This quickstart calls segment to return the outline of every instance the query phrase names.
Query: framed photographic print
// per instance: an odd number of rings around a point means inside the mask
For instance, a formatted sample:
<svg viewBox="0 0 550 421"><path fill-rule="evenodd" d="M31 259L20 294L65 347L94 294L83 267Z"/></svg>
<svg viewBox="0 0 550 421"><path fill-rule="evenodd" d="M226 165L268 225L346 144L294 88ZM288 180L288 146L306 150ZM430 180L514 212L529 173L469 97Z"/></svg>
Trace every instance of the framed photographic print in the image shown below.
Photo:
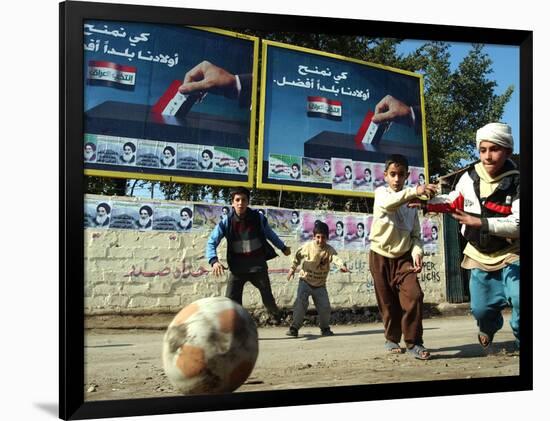
<svg viewBox="0 0 550 421"><path fill-rule="evenodd" d="M532 284L518 278L532 279L532 204L531 167L522 164L532 156L532 31L463 27L350 19L69 1L60 3L60 164L61 168L60 345L60 418L81 419L532 390ZM485 142L504 147L507 172L490 175L495 156L485 163L491 182L506 178L497 191L506 191L479 216L478 238L485 257L506 250L503 259L474 261L458 228L470 215L468 198L452 197L451 208L406 209L382 229L374 192L391 189L391 168L406 168L398 187L425 201L434 191L451 196L462 176L473 176L479 153L495 153ZM385 315L373 260L383 231L394 229L415 233L406 251L424 256L402 275L420 287L413 296L415 324L389 322L413 311L403 302L398 316ZM489 327L476 325L480 293L469 283L471 270L487 273L513 271L515 293L498 302ZM496 230L490 218L507 220L502 239L479 237ZM311 269L314 244L331 251ZM487 135L487 122L503 124ZM519 224L519 184L524 196ZM395 293L409 291L401 279ZM524 264L519 266L520 238ZM394 344L390 329L399 332Z"/></svg>

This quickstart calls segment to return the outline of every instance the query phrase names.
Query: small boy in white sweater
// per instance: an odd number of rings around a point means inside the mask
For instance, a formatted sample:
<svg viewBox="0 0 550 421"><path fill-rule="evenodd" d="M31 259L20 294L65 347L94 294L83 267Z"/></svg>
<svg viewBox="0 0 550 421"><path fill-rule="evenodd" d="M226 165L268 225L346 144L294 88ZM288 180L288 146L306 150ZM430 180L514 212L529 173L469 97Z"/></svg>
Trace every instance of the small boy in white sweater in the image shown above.
<svg viewBox="0 0 550 421"><path fill-rule="evenodd" d="M409 207L409 202L417 201L422 196L432 196L436 190L436 186L428 184L405 188L405 182L409 175L407 159L401 155L392 155L386 160L384 176L388 185L376 188L370 239L369 267L373 280L378 306L384 325L385 349L392 353L401 353L400 341L403 336L408 354L425 361L430 358L430 354L423 345L423 327L422 323L423 301L423 293L417 277L422 268L423 252L420 237L420 227L417 208Z"/></svg>
<svg viewBox="0 0 550 421"><path fill-rule="evenodd" d="M309 304L309 296L311 295L319 316L319 323L322 337L334 335L329 326L331 311L330 303L326 287L326 282L330 267L330 263L334 262L342 272L348 272L346 265L337 255L336 249L327 244L329 230L327 224L320 221L316 221L313 232L315 238L298 249L287 277L288 281L292 279L298 266L303 263L299 275L299 284L293 312L293 321L286 335L297 337Z"/></svg>

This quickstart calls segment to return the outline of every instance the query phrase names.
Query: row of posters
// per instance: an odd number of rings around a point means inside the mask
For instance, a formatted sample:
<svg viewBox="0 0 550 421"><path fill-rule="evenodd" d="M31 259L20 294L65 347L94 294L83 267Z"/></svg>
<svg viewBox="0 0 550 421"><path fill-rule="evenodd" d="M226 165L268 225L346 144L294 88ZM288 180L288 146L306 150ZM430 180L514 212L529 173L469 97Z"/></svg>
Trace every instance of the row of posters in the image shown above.
<svg viewBox="0 0 550 421"><path fill-rule="evenodd" d="M102 135L86 134L84 148L84 162L129 167L161 168L167 170L177 170L240 174L245 176L248 172L248 150L234 148L198 145L182 143L161 142L153 140L129 138Z"/></svg>
<svg viewBox="0 0 550 421"><path fill-rule="evenodd" d="M309 183L317 183L330 184L333 190L372 192L378 187L386 184L384 177L385 164L379 163L364 162L348 159L334 158L322 159L288 155L272 154L269 158L269 178L276 180L294 180ZM425 185L424 168L410 166L407 186Z"/></svg>
<svg viewBox="0 0 550 421"><path fill-rule="evenodd" d="M227 216L231 210L230 206L187 203L149 202L142 202L122 200L111 200L107 197L101 199L95 198L85 198L84 228L152 231L203 232L212 230L219 221ZM282 237L294 237L302 243L312 239L315 221L319 220L325 222L329 228L328 243L338 250L365 250L369 248L370 243L368 238L372 222L372 215L356 214L345 214L332 212L276 208L255 208L264 215L275 232ZM425 217L422 221L422 237L426 253L437 253L438 231L438 223Z"/></svg>

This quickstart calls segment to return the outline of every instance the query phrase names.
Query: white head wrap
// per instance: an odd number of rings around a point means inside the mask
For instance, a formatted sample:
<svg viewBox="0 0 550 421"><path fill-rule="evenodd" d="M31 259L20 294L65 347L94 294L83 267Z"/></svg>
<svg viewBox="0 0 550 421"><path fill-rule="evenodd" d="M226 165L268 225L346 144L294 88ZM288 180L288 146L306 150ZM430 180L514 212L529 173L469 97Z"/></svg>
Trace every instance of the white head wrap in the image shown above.
<svg viewBox="0 0 550 421"><path fill-rule="evenodd" d="M510 126L506 124L502 123L489 123L478 130L476 134L476 146L478 150L482 141L488 141L495 144L499 145L505 148L513 149L513 139Z"/></svg>

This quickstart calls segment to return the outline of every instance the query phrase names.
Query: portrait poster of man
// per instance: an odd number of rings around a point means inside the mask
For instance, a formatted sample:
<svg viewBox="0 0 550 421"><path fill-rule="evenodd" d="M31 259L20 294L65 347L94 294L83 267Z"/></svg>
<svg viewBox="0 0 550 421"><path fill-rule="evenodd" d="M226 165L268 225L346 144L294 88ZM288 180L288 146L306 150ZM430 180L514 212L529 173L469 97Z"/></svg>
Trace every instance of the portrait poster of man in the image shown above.
<svg viewBox="0 0 550 421"><path fill-rule="evenodd" d="M179 220L179 207L172 204L164 204L158 204L155 208L155 216L154 221L152 225L152 230L165 231L177 231L177 224Z"/></svg>
<svg viewBox="0 0 550 421"><path fill-rule="evenodd" d="M283 236L293 235L300 226L299 219L299 214L296 220L296 215L297 211L295 211L288 209L281 209L267 208L266 213L267 220L271 228L276 231L278 235Z"/></svg>
<svg viewBox="0 0 550 421"><path fill-rule="evenodd" d="M423 249L426 254L433 254L437 253L438 249L439 229L439 225L435 219L429 218L424 218L421 222L421 231L423 243Z"/></svg>
<svg viewBox="0 0 550 421"><path fill-rule="evenodd" d="M366 228L365 217L346 215L344 218L344 226L345 230L344 243L344 248L348 250L365 250L365 240L368 235Z"/></svg>
<svg viewBox="0 0 550 421"><path fill-rule="evenodd" d="M229 206L212 205L204 204L196 204L194 207L194 213L193 218L196 228L205 228L203 227L213 228L222 219L228 215L231 210Z"/></svg>
<svg viewBox="0 0 550 421"><path fill-rule="evenodd" d="M353 174L354 172L353 181L353 189L357 191L373 191L373 177L371 165L367 162L355 161L353 164Z"/></svg>
<svg viewBox="0 0 550 421"><path fill-rule="evenodd" d="M336 250L340 250L344 248L345 227L344 224L343 216L339 214L334 214L326 214L322 220L324 222L327 224L329 229L328 244L335 248Z"/></svg>
<svg viewBox="0 0 550 421"><path fill-rule="evenodd" d="M305 181L311 182L330 183L332 171L331 172L332 165L330 160L303 157L302 160L302 179Z"/></svg>
<svg viewBox="0 0 550 421"><path fill-rule="evenodd" d="M84 205L84 228L101 228L105 229L109 228L111 217L112 208L112 204L110 201L100 200L93 200L89 201L86 201Z"/></svg>

